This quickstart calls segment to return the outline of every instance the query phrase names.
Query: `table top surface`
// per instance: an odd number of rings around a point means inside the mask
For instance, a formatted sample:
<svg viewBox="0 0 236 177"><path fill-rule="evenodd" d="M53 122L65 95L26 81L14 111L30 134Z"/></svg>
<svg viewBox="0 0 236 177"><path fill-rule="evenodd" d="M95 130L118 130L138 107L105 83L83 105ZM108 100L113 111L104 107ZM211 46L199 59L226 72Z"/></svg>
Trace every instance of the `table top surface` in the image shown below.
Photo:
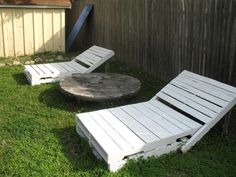
<svg viewBox="0 0 236 177"><path fill-rule="evenodd" d="M60 87L62 91L71 96L73 96L80 100L95 101L105 101L123 98L128 98L136 95L140 89L141 88L141 84L139 80L133 77L127 75L111 73L86 73L82 74L75 74L69 77L64 78L60 82Z"/></svg>

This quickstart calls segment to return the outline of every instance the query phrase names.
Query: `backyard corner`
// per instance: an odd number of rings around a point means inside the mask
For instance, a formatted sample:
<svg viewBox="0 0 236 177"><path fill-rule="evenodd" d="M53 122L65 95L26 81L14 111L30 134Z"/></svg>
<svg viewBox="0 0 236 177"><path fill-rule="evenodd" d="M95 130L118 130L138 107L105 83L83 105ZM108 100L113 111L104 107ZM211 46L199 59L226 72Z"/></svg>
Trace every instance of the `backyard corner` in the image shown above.
<svg viewBox="0 0 236 177"><path fill-rule="evenodd" d="M163 87L166 83L151 76L141 70L133 69L117 61L111 61L111 72L126 74L136 77L142 82L142 89L137 97L123 101L117 101L104 103L78 102L72 98L65 95L58 90L58 84L44 84L37 86L30 86L25 77L22 66L6 66L0 68L0 119L0 172L1 176L235 176L236 155L235 116L235 109L232 115L230 132L228 136L222 138L220 130L216 128L211 131L191 150L185 154L177 152L157 158L151 157L146 160L140 159L137 161L130 160L126 166L116 173L110 173L107 169L105 162L99 160L94 156L88 143L83 139L78 136L75 130L75 113L90 111L149 100L155 93ZM51 58L57 60L59 54L53 56L48 54L39 56L44 60ZM103 66L97 71L104 71ZM35 58L40 57L36 55L30 57ZM65 58L71 58L71 56L62 56ZM25 58L19 58L20 61Z"/></svg>
<svg viewBox="0 0 236 177"><path fill-rule="evenodd" d="M236 173L236 30L236 0L213 1L163 0L131 0L127 1L87 0L0 0L0 176L120 176L140 177L173 176L219 176L234 177Z"/></svg>

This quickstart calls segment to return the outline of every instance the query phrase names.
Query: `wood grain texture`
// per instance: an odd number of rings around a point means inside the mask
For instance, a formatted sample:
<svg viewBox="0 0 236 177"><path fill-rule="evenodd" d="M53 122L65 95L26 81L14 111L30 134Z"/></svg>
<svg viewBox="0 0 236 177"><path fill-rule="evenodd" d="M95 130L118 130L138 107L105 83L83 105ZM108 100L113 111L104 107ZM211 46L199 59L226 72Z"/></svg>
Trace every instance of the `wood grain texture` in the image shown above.
<svg viewBox="0 0 236 177"><path fill-rule="evenodd" d="M14 34L14 44L15 52L15 56L18 56L24 54L23 51L24 53L24 33L23 18L23 14L22 10L18 9L13 9L13 25L14 25L13 27L14 31L13 36Z"/></svg>
<svg viewBox="0 0 236 177"><path fill-rule="evenodd" d="M66 78L61 80L60 85L61 90L67 94L75 97L78 99L92 101L104 101L123 98L128 98L133 96L137 94L141 87L141 84L139 80L130 76L118 74L108 73L102 74L104 73L90 73L88 74L75 74L70 77L66 77Z"/></svg>
<svg viewBox="0 0 236 177"><path fill-rule="evenodd" d="M43 38L44 34L42 33L44 33L43 28L43 16L42 14L43 10L41 9L34 9L34 15L33 13L34 19L34 35L35 33L34 38L35 52L43 52L44 50L44 42Z"/></svg>
<svg viewBox="0 0 236 177"><path fill-rule="evenodd" d="M37 52L52 51L65 51L65 9L34 9L12 8L0 8L0 53L0 57L12 56L29 55Z"/></svg>
<svg viewBox="0 0 236 177"><path fill-rule="evenodd" d="M84 49L94 44L113 49L117 54L117 58L133 67L140 68L164 80L168 81L175 77L180 72L185 69L231 84L236 85L236 77L231 77L236 75L236 69L235 65L236 55L235 50L236 46L235 29L236 24L235 7L236 1L232 0L216 0L212 1L208 0L201 1L193 0L133 0L125 1L119 0L115 1L97 0L84 0L80 1L74 1L72 9L67 15L68 29L71 29L83 8L86 3L90 3L94 4L94 9L76 42L75 48ZM120 14L115 16L112 14Z"/></svg>
<svg viewBox="0 0 236 177"><path fill-rule="evenodd" d="M34 53L35 48L34 43L34 25L33 27L34 22L33 15L33 11L30 9L24 9L24 32L25 54L29 54L29 55ZM16 31L17 33L17 30Z"/></svg>
<svg viewBox="0 0 236 177"><path fill-rule="evenodd" d="M4 37L2 36L4 36L3 32L3 28L2 15L2 11L0 8L0 40L1 38L0 43L0 56L5 56L4 41Z"/></svg>
<svg viewBox="0 0 236 177"><path fill-rule="evenodd" d="M14 49L14 43L13 28L13 24L12 17L13 13L12 9L7 9L3 11L2 12L2 16L3 32L3 37L4 38L0 39L4 41L5 56L11 56L15 54Z"/></svg>

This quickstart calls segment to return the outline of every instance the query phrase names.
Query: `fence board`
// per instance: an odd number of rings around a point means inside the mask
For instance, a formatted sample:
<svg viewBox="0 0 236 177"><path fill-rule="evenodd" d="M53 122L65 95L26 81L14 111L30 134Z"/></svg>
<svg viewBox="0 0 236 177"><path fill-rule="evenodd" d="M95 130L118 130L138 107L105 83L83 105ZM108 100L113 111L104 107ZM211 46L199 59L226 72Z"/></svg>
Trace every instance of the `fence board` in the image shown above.
<svg viewBox="0 0 236 177"><path fill-rule="evenodd" d="M67 15L68 29L72 27L79 13L86 3L90 3L94 4L94 9L85 26L81 33L77 39L76 45L83 49L88 47L94 44L103 46L114 50L118 59L132 66L140 68L164 80L168 81L174 77L184 69L190 70L218 80L236 85L236 71L235 62L236 58L235 49L235 11L235 0L205 0L201 1L197 0L132 0L126 1L118 0L114 1L98 0L83 0L79 1L74 1L71 12Z"/></svg>

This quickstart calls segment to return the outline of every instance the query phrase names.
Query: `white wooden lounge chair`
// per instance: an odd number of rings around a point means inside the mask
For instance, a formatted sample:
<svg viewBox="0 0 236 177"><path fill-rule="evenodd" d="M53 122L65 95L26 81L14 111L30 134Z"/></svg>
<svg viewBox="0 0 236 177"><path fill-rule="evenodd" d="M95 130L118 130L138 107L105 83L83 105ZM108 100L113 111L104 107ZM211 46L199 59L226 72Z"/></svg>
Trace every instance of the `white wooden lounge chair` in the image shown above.
<svg viewBox="0 0 236 177"><path fill-rule="evenodd" d="M214 80L186 71L184 71L173 80L160 91L150 101L113 108L100 110L92 112L76 114L76 129L78 134L86 138L94 149L94 152L105 160L108 164L108 170L115 171L123 166L128 159L136 158L141 156L146 157L154 155L158 156L180 148L184 153L196 143L224 116L236 103L236 88Z"/></svg>
<svg viewBox="0 0 236 177"><path fill-rule="evenodd" d="M111 50L96 46L92 46L87 50L79 55L74 59L71 61L67 62L51 63L43 64L25 65L24 68L24 72L27 78L31 85L38 85L42 83L47 83L59 81L60 79L73 74L80 73L88 73L93 71L94 70L114 55L114 52Z"/></svg>

